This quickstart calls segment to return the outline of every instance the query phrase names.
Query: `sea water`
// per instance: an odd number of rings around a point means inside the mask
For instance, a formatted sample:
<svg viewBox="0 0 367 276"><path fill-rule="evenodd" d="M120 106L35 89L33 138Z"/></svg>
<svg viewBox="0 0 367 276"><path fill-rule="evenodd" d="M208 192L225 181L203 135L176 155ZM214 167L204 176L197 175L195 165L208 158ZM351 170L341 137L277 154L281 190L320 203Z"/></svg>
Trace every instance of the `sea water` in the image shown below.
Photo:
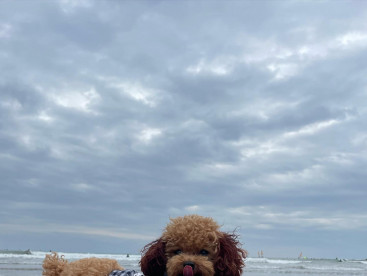
<svg viewBox="0 0 367 276"><path fill-rule="evenodd" d="M342 261L334 259L293 259L271 258L247 258L243 275L256 276L264 276L268 275L283 276L293 276L312 275L316 276L333 275L347 276L358 275L363 275L367 276L367 260L344 260ZM0 254L0 276L42 276L42 263L46 254L51 254L48 252L32 251L32 255L10 254ZM105 258L109 258L117 260L124 268L140 271L139 263L141 255L111 254L103 254L67 253L59 252L59 255L64 255L65 260L72 261L82 258L92 257Z"/></svg>

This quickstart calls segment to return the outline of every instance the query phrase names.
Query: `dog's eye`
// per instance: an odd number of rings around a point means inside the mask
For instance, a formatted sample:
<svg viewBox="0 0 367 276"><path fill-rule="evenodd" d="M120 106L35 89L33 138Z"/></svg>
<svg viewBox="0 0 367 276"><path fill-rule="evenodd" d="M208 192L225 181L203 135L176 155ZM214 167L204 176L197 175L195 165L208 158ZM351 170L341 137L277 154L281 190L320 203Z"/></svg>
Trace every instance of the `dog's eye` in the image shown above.
<svg viewBox="0 0 367 276"><path fill-rule="evenodd" d="M200 255L207 256L209 255L209 252L207 250L203 249L199 252Z"/></svg>
<svg viewBox="0 0 367 276"><path fill-rule="evenodd" d="M179 250L175 250L173 253L176 255L178 255L182 253L182 250L178 249Z"/></svg>

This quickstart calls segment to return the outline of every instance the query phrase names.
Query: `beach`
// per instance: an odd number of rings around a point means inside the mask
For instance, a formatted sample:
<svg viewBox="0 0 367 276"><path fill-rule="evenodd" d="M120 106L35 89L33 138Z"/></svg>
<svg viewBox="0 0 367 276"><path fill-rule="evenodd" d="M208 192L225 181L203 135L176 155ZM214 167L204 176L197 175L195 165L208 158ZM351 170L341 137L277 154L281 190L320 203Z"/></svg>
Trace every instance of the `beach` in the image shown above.
<svg viewBox="0 0 367 276"><path fill-rule="evenodd" d="M332 275L348 276L355 275L367 275L367 260L349 260L323 259L296 259L274 258L247 258L243 275L257 276L274 275L278 276L285 275L290 276L311 275L315 276ZM42 263L45 256L50 252L34 251L30 255L22 254L0 254L0 276L38 276L42 275ZM71 253L59 252L60 255L64 255L68 262L82 258L91 257L107 258L116 259L124 268L140 271L139 263L141 255L136 255L118 254L103 254L81 253Z"/></svg>

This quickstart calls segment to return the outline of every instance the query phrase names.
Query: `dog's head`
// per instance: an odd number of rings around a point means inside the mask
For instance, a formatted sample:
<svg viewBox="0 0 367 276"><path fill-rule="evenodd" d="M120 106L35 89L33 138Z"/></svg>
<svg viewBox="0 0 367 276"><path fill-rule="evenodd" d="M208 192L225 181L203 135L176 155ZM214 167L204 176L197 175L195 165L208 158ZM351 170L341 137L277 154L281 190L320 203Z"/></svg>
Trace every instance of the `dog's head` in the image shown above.
<svg viewBox="0 0 367 276"><path fill-rule="evenodd" d="M142 252L141 267L142 272L147 276L240 276L243 268L247 252L240 248L236 235L219 231L219 226L213 219L196 215L189 215L172 219L159 239L146 245Z"/></svg>

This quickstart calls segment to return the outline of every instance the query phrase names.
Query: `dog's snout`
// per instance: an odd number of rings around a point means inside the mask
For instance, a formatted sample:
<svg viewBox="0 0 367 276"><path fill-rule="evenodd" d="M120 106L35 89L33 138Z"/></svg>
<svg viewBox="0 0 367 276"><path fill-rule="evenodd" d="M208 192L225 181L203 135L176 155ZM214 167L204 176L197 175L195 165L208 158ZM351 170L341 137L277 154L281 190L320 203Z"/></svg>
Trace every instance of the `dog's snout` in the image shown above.
<svg viewBox="0 0 367 276"><path fill-rule="evenodd" d="M187 261L183 263L184 268L186 266L191 266L194 270L195 264L196 263L189 261Z"/></svg>

